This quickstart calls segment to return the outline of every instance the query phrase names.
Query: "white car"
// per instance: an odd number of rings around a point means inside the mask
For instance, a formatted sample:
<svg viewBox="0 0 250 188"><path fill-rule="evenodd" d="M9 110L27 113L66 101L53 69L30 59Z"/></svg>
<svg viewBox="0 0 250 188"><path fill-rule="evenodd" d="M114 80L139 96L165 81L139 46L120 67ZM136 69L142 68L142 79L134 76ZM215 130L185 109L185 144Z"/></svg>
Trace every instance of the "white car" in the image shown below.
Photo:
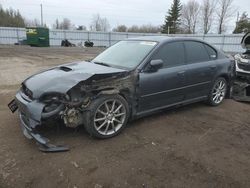
<svg viewBox="0 0 250 188"><path fill-rule="evenodd" d="M237 54L234 56L236 64L236 76L239 77L250 78L250 31L243 36L241 43L242 48L247 50L243 53L239 54Z"/></svg>

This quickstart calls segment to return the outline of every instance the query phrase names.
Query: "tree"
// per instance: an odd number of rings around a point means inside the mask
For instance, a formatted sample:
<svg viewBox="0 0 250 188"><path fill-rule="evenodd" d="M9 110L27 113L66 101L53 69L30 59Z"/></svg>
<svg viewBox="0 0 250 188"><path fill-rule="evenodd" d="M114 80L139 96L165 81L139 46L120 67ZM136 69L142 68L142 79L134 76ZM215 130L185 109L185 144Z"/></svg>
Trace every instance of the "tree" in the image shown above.
<svg viewBox="0 0 250 188"><path fill-rule="evenodd" d="M25 27L25 22L24 18L20 13L17 9L17 11L12 9L13 8L6 9L4 10L0 4L0 26L5 27Z"/></svg>
<svg viewBox="0 0 250 188"><path fill-rule="evenodd" d="M181 17L182 23L184 27L185 30L190 34L194 34L196 31L196 27L198 19L200 9L200 5L197 1L193 0L189 0L186 5L185 3L182 8L182 13Z"/></svg>
<svg viewBox="0 0 250 188"><path fill-rule="evenodd" d="M114 27L112 31L115 32L127 32L128 29L127 26L123 25L118 25L115 29Z"/></svg>
<svg viewBox="0 0 250 188"><path fill-rule="evenodd" d="M218 0L218 6L219 4L217 12L218 20L218 34L222 34L221 33L226 31L225 23L228 22L230 18L231 18L235 11L232 6L233 0Z"/></svg>
<svg viewBox="0 0 250 188"><path fill-rule="evenodd" d="M37 27L41 25L39 20L37 19L33 19L35 20L25 20L25 25L29 27Z"/></svg>
<svg viewBox="0 0 250 188"><path fill-rule="evenodd" d="M214 16L214 14L217 2L216 0L203 0L201 6L201 13L202 27L203 33L206 34L210 31L212 24Z"/></svg>
<svg viewBox="0 0 250 188"><path fill-rule="evenodd" d="M183 24L187 31L187 33L194 34L196 31L196 26L200 9L200 6L198 2L194 0L190 0L185 4L183 5L181 19Z"/></svg>
<svg viewBox="0 0 250 188"><path fill-rule="evenodd" d="M71 26L71 22L68 18L64 18L62 22L61 22L59 27L61 28L59 29L68 30L69 30Z"/></svg>
<svg viewBox="0 0 250 188"><path fill-rule="evenodd" d="M54 24L53 23L53 28L56 29L68 30L72 28L74 26L70 23L72 22L67 18L64 18L62 22L60 22L57 18L56 20Z"/></svg>
<svg viewBox="0 0 250 188"><path fill-rule="evenodd" d="M90 30L93 31L102 31L107 32L109 30L110 26L108 21L107 18L100 18L102 17L98 14L94 15L93 16L92 21L90 25Z"/></svg>
<svg viewBox="0 0 250 188"><path fill-rule="evenodd" d="M165 22L163 26L162 27L162 33L177 33L178 31L178 27L180 24L180 19L182 6L181 5L180 0L173 0L173 2L170 9L168 10L168 14L165 18Z"/></svg>
<svg viewBox="0 0 250 188"><path fill-rule="evenodd" d="M157 33L161 32L161 27L159 26L154 26L150 24L145 25L137 26L139 25L133 25L127 29L127 32L142 33Z"/></svg>
<svg viewBox="0 0 250 188"><path fill-rule="evenodd" d="M54 29L60 29L60 24L58 19L56 19L55 24L53 26Z"/></svg>
<svg viewBox="0 0 250 188"><path fill-rule="evenodd" d="M244 32L250 31L250 18L248 18L248 16L246 12L243 12L239 20L239 21L236 22L236 27L233 32L234 33L246 33Z"/></svg>

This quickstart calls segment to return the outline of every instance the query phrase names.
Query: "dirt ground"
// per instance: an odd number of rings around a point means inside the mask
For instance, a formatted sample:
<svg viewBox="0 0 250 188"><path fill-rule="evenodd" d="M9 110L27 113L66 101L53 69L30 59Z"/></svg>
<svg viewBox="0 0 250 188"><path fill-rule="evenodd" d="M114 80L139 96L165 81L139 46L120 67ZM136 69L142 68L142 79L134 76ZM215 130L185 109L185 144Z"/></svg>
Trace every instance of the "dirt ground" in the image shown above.
<svg viewBox="0 0 250 188"><path fill-rule="evenodd" d="M69 188L91 187L95 188L116 187L206 187L250 187L250 104L236 102L232 100L226 100L220 107L210 107L202 103L195 104L175 109L166 110L150 116L129 123L128 127L117 137L106 140L97 140L89 137L82 127L78 129L54 128L44 130L46 136L56 143L67 144L72 149L68 152L62 153L43 153L39 151L36 144L23 136L20 129L17 114L12 114L7 108L7 103L12 99L22 80L31 74L43 69L59 64L79 60L89 59L103 50L95 48L84 49L78 48L36 48L16 46L0 46L0 182L0 187L7 187L48 188L52 187Z"/></svg>

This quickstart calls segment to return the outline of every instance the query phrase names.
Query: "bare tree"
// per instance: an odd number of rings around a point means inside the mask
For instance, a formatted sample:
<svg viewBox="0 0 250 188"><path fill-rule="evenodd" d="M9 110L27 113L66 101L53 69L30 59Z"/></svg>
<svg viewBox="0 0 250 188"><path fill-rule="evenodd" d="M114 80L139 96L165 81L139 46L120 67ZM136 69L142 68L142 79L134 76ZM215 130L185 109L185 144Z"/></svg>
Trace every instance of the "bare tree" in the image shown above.
<svg viewBox="0 0 250 188"><path fill-rule="evenodd" d="M54 24L53 25L54 30L55 29L59 29L68 30L74 27L74 25L72 25L70 20L68 18L64 18L62 22L60 22L57 18Z"/></svg>
<svg viewBox="0 0 250 188"><path fill-rule="evenodd" d="M68 18L64 18L62 22L61 21L59 28L60 26L60 30L61 29L67 30L71 28L71 22Z"/></svg>
<svg viewBox="0 0 250 188"><path fill-rule="evenodd" d="M234 0L218 0L218 9L216 13L217 13L218 19L218 34L222 34L221 33L226 31L225 23L229 21L229 20L233 15L235 11L232 5L233 1Z"/></svg>
<svg viewBox="0 0 250 188"><path fill-rule="evenodd" d="M40 21L37 19L33 19L35 20L25 20L25 25L29 27L36 27L41 26Z"/></svg>
<svg viewBox="0 0 250 188"><path fill-rule="evenodd" d="M117 32L127 32L127 28L128 29L126 25L118 25L115 29L114 27L112 31Z"/></svg>
<svg viewBox="0 0 250 188"><path fill-rule="evenodd" d="M201 10L201 17L202 23L203 33L206 34L210 31L214 17L214 13L216 8L217 0L204 0L202 1Z"/></svg>
<svg viewBox="0 0 250 188"><path fill-rule="evenodd" d="M56 29L60 29L60 24L58 19L57 18L54 25L53 23L53 28Z"/></svg>
<svg viewBox="0 0 250 188"><path fill-rule="evenodd" d="M142 26L133 25L127 29L127 32L142 33L160 33L162 29L161 26L154 26L150 24L146 24L148 25L140 25Z"/></svg>
<svg viewBox="0 0 250 188"><path fill-rule="evenodd" d="M198 2L194 0L190 0L185 4L183 5L181 17L182 23L184 27L187 31L187 33L195 33L196 29L196 27L200 10L200 6Z"/></svg>
<svg viewBox="0 0 250 188"><path fill-rule="evenodd" d="M90 30L93 31L105 31L105 32L109 30L110 26L108 21L107 18L100 18L102 17L98 14L94 15L93 14L92 23L90 25Z"/></svg>

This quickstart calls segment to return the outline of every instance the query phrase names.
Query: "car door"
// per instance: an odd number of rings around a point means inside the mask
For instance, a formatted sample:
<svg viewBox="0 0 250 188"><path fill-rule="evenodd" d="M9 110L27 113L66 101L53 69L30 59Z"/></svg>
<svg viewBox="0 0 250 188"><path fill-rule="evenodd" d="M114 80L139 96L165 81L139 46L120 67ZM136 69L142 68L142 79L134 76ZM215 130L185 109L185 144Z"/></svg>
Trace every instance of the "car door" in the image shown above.
<svg viewBox="0 0 250 188"><path fill-rule="evenodd" d="M187 84L185 94L186 92L185 100L190 100L198 98L202 98L207 96L211 88L211 86L216 69L216 51L209 46L201 42L195 41L185 41L184 43L185 47L187 63L187 67L186 76L187 79L186 84Z"/></svg>
<svg viewBox="0 0 250 188"><path fill-rule="evenodd" d="M138 111L141 112L163 107L180 102L184 99L184 93L182 88L185 84L186 77L185 76L186 68L185 61L184 46L182 42L172 42L160 46L158 50L153 54L148 63L152 60L156 60L161 59L163 62L163 67L155 71L148 71L142 70L139 74L139 102Z"/></svg>

